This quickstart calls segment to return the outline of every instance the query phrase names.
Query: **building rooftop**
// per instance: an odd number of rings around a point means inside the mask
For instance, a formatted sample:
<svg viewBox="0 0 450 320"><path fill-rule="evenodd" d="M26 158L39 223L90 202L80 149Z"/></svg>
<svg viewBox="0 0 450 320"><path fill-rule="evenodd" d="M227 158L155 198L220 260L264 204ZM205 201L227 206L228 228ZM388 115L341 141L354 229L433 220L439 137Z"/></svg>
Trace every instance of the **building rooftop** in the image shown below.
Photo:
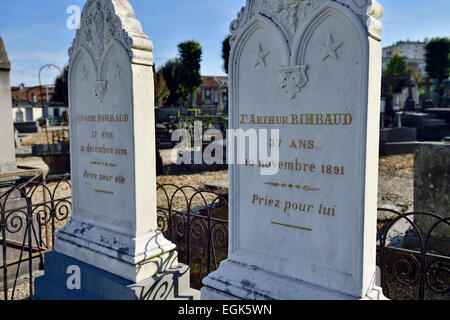
<svg viewBox="0 0 450 320"><path fill-rule="evenodd" d="M56 89L52 86L42 86L42 91L40 86L29 87L21 86L12 86L11 89L11 94L13 99L26 100L34 102L47 101L47 92L48 94L48 99L51 101Z"/></svg>
<svg viewBox="0 0 450 320"><path fill-rule="evenodd" d="M202 76L202 82L201 86L204 87L214 87L227 86L228 84L228 77L226 76Z"/></svg>

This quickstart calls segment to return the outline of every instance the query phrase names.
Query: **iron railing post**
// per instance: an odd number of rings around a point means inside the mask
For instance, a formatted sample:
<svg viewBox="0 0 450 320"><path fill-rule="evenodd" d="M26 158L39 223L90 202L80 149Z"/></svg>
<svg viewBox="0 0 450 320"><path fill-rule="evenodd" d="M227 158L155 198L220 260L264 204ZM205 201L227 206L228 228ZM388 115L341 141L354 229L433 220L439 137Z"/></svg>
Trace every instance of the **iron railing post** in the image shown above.
<svg viewBox="0 0 450 320"><path fill-rule="evenodd" d="M7 262L7 253L6 232L6 222L5 211L2 210L1 215L0 227L2 236L2 248L3 256L2 254L3 262L3 279L4 299L8 301L8 276L7 272L8 267ZM4 206L0 204L1 207L5 207Z"/></svg>

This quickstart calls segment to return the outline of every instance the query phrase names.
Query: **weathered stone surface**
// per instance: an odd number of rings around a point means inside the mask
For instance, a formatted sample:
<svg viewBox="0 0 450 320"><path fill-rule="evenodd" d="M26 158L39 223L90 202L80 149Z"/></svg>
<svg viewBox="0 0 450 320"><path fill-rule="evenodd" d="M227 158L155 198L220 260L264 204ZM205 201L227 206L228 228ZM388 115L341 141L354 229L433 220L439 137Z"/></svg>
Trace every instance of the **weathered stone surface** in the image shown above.
<svg viewBox="0 0 450 320"><path fill-rule="evenodd" d="M446 121L447 124L450 124L450 108L429 108L431 109L426 109L424 112L435 115L438 119L442 119Z"/></svg>
<svg viewBox="0 0 450 320"><path fill-rule="evenodd" d="M11 97L10 74L10 65L5 47L2 39L0 36L0 136L2 139L0 154L0 174L13 172L17 170L15 159L14 136L14 132L12 116L12 102Z"/></svg>
<svg viewBox="0 0 450 320"><path fill-rule="evenodd" d="M402 124L402 126L407 127L413 127L415 128L424 126L424 121L427 120L431 120L436 119L436 116L432 114L423 113L417 112L403 112L401 116Z"/></svg>
<svg viewBox="0 0 450 320"><path fill-rule="evenodd" d="M10 70L11 67L10 62L8 58L7 52L2 38L0 35L0 70Z"/></svg>
<svg viewBox="0 0 450 320"><path fill-rule="evenodd" d="M160 277L170 273L178 266L178 257L173 243L164 238L162 232L158 231L156 203L156 185L153 68L153 44L144 33L129 2L125 0L87 0L82 12L80 26L70 51L69 81L71 178L72 188L72 217L63 228L59 230L55 243L55 251L76 260L105 271L137 285L144 282L152 284ZM123 288L123 295L113 296L122 299L130 298L128 289ZM189 278L189 269L183 267L186 274L183 279ZM97 278L103 281L104 277L100 274ZM47 282L46 289L54 284ZM45 279L52 281L51 275Z"/></svg>
<svg viewBox="0 0 450 320"><path fill-rule="evenodd" d="M244 163L230 165L230 248L228 260L222 263L218 271L209 275L203 282L202 299L230 298L253 299L359 299L377 296L378 289L374 286L375 274L377 195L381 68L380 23L383 8L375 1L334 1L328 0L306 1L257 0L248 2L231 26L232 48L230 59L230 128L263 135L266 129L273 140L267 143L259 140L259 150L271 147L269 160L266 154L246 156ZM228 138L228 154L235 149Z"/></svg>
<svg viewBox="0 0 450 320"><path fill-rule="evenodd" d="M73 203L72 220L59 232L55 246L56 250L132 281L140 281L152 276L151 269L138 267L141 263L174 250L175 245L166 240L157 229L155 192L156 186L155 167L147 165L155 162L155 127L147 125L154 123L153 68L152 43L143 32L131 6L127 0L90 0L84 6L81 18L81 26L70 50L69 88L71 146L71 160ZM107 265L105 260L112 260Z"/></svg>
<svg viewBox="0 0 450 320"><path fill-rule="evenodd" d="M411 142L394 142L380 143L380 156L398 155L403 154L413 154L420 143L418 142L413 141Z"/></svg>
<svg viewBox="0 0 450 320"><path fill-rule="evenodd" d="M416 141L417 139L417 132L415 128L410 128L402 127L400 128L387 128L381 129L380 134L380 142L397 142Z"/></svg>
<svg viewBox="0 0 450 320"><path fill-rule="evenodd" d="M420 145L415 154L414 198L414 206L416 212L427 212L436 214L444 218L450 217L450 144L446 143L429 143ZM417 216L415 221L418 226L424 233L428 232L437 221L434 217ZM450 225L443 223L432 232L432 238L450 240ZM449 244L449 254L450 252L450 242Z"/></svg>

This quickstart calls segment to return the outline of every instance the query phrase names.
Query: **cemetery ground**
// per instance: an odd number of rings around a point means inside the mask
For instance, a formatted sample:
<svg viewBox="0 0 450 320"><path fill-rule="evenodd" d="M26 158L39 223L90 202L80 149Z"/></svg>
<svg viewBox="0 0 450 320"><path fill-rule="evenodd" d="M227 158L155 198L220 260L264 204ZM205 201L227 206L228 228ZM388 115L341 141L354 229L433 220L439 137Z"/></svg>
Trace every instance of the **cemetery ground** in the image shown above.
<svg viewBox="0 0 450 320"><path fill-rule="evenodd" d="M414 169L414 154L405 154L403 155L397 155L381 157L379 163L379 180L378 207L396 210L401 213L409 212L413 211ZM190 186L198 189L202 189L205 183L218 182L226 182L228 179L228 170L221 171L206 171L202 173L158 176L157 181L159 185ZM173 200L172 205L172 209L181 211L186 210L186 199L192 199L191 209L197 207L204 205L204 201L200 196L194 197L195 189L185 189L185 196L176 196ZM202 264L202 257L191 256L191 286L199 288L202 278L207 275L205 268ZM24 276L19 280L15 290L14 297L15 300L27 299L29 295L29 276ZM57 189L57 193L55 198L59 199L70 196L70 187L63 185ZM395 216L380 212L378 217L379 227L393 219ZM221 219L228 220L227 209L220 208L213 211L214 216ZM226 257L226 251L216 250L217 264ZM158 192L158 207L163 206L166 200L163 192ZM36 193L32 201L36 203L44 201L42 193ZM211 194L205 194L206 201L213 201L215 196ZM181 260L183 253L182 243L177 243ZM53 190L56 183L53 182L48 184L49 189ZM67 219L56 224L57 228L61 227ZM34 277L41 275L44 271L36 271ZM4 299L2 291L0 294L0 300ZM191 250L191 252L195 252L195 244ZM396 295L402 296L402 293L395 292ZM8 291L11 297L12 288ZM167 186L167 191L171 188ZM202 248L198 248L199 253Z"/></svg>
<svg viewBox="0 0 450 320"><path fill-rule="evenodd" d="M24 133L19 135L20 144L25 147L27 146L42 145L46 145L52 143L56 140L61 141L68 141L68 127L53 127L45 131L38 132L34 133Z"/></svg>

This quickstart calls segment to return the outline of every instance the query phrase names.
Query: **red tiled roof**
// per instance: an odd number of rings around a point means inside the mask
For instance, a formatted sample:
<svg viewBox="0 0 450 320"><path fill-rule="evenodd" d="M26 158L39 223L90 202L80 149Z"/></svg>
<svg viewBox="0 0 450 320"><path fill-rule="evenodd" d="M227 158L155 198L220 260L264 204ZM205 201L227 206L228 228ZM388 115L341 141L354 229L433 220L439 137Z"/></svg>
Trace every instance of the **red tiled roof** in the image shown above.
<svg viewBox="0 0 450 320"><path fill-rule="evenodd" d="M204 87L219 87L219 83L216 81L215 77L211 76L202 76L202 82L201 86Z"/></svg>
<svg viewBox="0 0 450 320"><path fill-rule="evenodd" d="M36 101L46 101L47 97L46 94L46 88L42 86L42 91L39 86L35 86L37 87L24 87L23 86L22 91L20 87L11 87L11 90L12 98L15 99L27 101L33 101L33 94L36 98ZM49 100L51 100L55 90L53 87L49 87L51 88L48 88Z"/></svg>

